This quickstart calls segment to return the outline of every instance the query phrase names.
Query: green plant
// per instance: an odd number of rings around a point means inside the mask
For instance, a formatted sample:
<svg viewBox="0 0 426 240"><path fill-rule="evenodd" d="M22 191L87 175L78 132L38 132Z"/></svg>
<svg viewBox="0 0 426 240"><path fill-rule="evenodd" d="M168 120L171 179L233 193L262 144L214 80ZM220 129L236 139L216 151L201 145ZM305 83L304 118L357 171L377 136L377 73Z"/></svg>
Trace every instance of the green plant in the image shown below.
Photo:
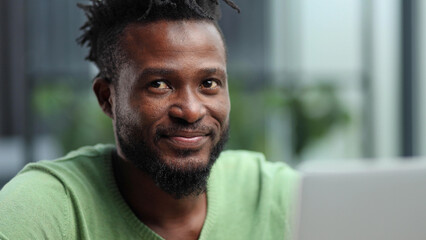
<svg viewBox="0 0 426 240"><path fill-rule="evenodd" d="M349 112L342 103L341 99L338 97L336 88L332 83L323 82L312 85L304 86L294 84L290 84L280 88L266 90L267 101L269 106L282 109L291 118L292 136L292 147L293 155L298 159L306 149L316 142L322 139L330 133L333 128L347 125L350 121L350 117Z"/></svg>
<svg viewBox="0 0 426 240"><path fill-rule="evenodd" d="M40 85L36 87L33 93L33 106L34 112L38 119L47 131L56 138L62 147L64 153L85 145L92 145L98 143L113 143L114 141L111 121L101 110L93 93L89 91L77 91L68 85L60 83L53 83L55 84Z"/></svg>

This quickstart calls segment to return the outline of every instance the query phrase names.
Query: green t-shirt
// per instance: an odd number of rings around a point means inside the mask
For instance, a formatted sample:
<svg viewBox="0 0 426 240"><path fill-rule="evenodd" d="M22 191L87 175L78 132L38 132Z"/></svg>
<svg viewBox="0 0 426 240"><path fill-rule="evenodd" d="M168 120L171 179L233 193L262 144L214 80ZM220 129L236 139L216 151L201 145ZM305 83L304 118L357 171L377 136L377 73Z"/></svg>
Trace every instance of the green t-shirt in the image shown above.
<svg viewBox="0 0 426 240"><path fill-rule="evenodd" d="M44 161L28 165L0 191L0 240L41 239L163 239L137 219L123 199L117 187L112 169L111 158L112 145L99 145L92 147L85 147L71 153L63 158L53 161ZM285 164L266 162L262 154L245 151L224 151L213 167L208 183L207 198L208 207L207 216L199 239L289 239L289 210L299 175Z"/></svg>

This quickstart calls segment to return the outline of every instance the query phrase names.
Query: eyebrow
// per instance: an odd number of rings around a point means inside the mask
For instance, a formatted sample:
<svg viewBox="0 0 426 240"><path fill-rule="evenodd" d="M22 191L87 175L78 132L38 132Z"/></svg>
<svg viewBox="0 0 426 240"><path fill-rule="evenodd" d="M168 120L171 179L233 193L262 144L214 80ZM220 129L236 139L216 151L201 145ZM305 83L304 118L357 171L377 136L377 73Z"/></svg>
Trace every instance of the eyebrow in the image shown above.
<svg viewBox="0 0 426 240"><path fill-rule="evenodd" d="M165 68L146 68L139 74L139 78L137 79L142 79L148 76L157 75L169 75L177 73L178 71L173 69ZM222 70L224 69L216 68L203 68L198 71L198 72L202 74L208 75L218 73L219 75L226 76L226 71Z"/></svg>
<svg viewBox="0 0 426 240"><path fill-rule="evenodd" d="M176 71L172 69L162 68L145 68L141 73L139 76L141 77L149 75L167 75L171 74L175 72Z"/></svg>

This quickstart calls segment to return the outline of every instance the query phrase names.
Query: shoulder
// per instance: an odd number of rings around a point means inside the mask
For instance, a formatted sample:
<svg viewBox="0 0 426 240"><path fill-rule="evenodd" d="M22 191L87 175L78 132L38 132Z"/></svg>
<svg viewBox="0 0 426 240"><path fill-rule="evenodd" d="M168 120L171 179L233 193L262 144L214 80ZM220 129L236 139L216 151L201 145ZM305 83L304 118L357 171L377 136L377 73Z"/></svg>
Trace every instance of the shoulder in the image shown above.
<svg viewBox="0 0 426 240"><path fill-rule="evenodd" d="M266 160L263 154L254 152L237 150L239 151L226 151L222 153L213 168L209 183L210 198L214 204L218 205L216 214L222 223L217 223L221 228L225 229L230 226L230 222L238 222L238 224L233 226L242 230L245 235L242 239L250 238L257 239L283 239L289 230L289 225L288 221L299 181L299 174L289 166L282 162L270 162Z"/></svg>
<svg viewBox="0 0 426 240"><path fill-rule="evenodd" d="M77 185L84 186L90 183L96 183L107 175L109 168L111 152L115 149L113 145L100 145L84 147L69 153L64 157L51 161L42 161L35 163L28 164L18 175L29 172L36 171L45 172L45 173L54 177L59 181L68 186Z"/></svg>
<svg viewBox="0 0 426 240"><path fill-rule="evenodd" d="M271 162L267 161L262 153L240 150L229 150L223 152L212 170L212 184L218 184L226 191L237 194L244 197L259 198L264 197L273 200L275 204L284 204L289 202L293 196L299 181L299 173L283 162Z"/></svg>
<svg viewBox="0 0 426 240"><path fill-rule="evenodd" d="M107 145L98 145L93 147L86 147L70 153L64 157L53 161L43 161L29 164L15 177L8 183L4 187L0 192L0 235L12 239L37 239L41 238L56 239L67 239L72 232L70 224L73 217L72 206L73 196L75 189L90 189L90 178L99 178L103 173L98 169L106 164L101 159L113 150L113 146Z"/></svg>
<svg viewBox="0 0 426 240"><path fill-rule="evenodd" d="M46 160L35 163L28 164L19 174L25 172L30 171L36 169L44 171L51 172L55 170L59 171L67 169L69 171L70 169L73 170L77 168L84 170L84 169L89 170L94 167L98 167L98 165L104 164L106 158L109 158L111 153L115 148L113 145L107 145L99 144L95 146L89 146L83 147L69 153L63 157L54 160L46 161Z"/></svg>
<svg viewBox="0 0 426 240"><path fill-rule="evenodd" d="M42 171L33 170L20 174L10 181L0 192L0 234L10 239L37 239L43 236L59 239L63 239L63 234L67 235L70 214L68 192L61 182L53 176Z"/></svg>
<svg viewBox="0 0 426 240"><path fill-rule="evenodd" d="M222 153L217 161L216 165L214 167L214 171L222 175L230 175L234 178L243 178L252 177L261 178L268 181L282 183L289 181L297 180L299 176L296 171L283 162L273 162L267 161L262 153L243 150L227 150Z"/></svg>

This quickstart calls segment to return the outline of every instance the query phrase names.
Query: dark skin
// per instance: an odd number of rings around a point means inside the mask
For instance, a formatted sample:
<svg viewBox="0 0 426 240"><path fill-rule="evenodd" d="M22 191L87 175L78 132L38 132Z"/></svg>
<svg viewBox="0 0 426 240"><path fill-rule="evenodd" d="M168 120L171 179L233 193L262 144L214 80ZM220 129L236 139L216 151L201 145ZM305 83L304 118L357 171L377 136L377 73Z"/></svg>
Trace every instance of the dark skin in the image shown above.
<svg viewBox="0 0 426 240"><path fill-rule="evenodd" d="M162 161L177 168L187 168L193 166L203 166L207 164L212 146L218 142L220 135L229 123L230 104L227 83L225 47L219 32L212 22L205 21L162 21L145 24L131 24L126 27L122 36L121 46L126 54L126 62L119 71L118 84L111 84L101 78L95 79L93 88L102 109L112 120L117 144L117 157L113 164L118 186L123 196L137 217L155 232L166 239L198 239L200 235L207 213L207 193L177 199L158 188L150 177L126 159L117 141L116 120L117 114L125 116L127 120L140 126L141 132L149 145L160 153ZM183 122L187 124L201 124L213 129L214 135L202 130L182 131L169 136L163 136L154 144L154 133L157 128L170 126L175 122ZM191 150L191 154L185 157L176 153L182 150Z"/></svg>

